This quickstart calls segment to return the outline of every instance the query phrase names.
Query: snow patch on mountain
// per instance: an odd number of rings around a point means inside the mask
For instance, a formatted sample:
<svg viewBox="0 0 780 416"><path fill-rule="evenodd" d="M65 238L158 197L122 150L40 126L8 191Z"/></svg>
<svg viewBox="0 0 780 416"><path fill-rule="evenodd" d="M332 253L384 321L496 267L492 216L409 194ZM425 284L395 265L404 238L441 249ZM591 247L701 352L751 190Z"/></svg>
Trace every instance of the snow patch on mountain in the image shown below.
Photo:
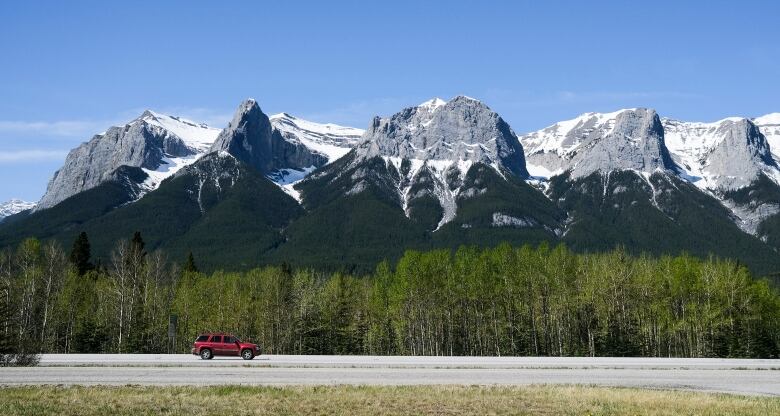
<svg viewBox="0 0 780 416"><path fill-rule="evenodd" d="M737 121L741 119L734 116L710 123L702 122L685 122L666 118L662 118L665 134L665 143L675 161L682 170L681 176L685 179L703 189L710 189L715 187L715 177L705 170L707 163L707 155L715 149L724 139L723 133L720 129L723 123Z"/></svg>
<svg viewBox="0 0 780 416"><path fill-rule="evenodd" d="M518 228L533 227L537 226L538 224L534 219L525 217L519 218L504 214L499 212L495 212L492 217L492 221L491 225L494 227L514 227Z"/></svg>
<svg viewBox="0 0 780 416"><path fill-rule="evenodd" d="M285 139L299 142L311 150L326 156L329 164L342 157L357 145L364 132L362 129L347 127L329 123L321 124L301 119L286 113L279 113L269 118L273 127L280 131Z"/></svg>
<svg viewBox="0 0 780 416"><path fill-rule="evenodd" d="M34 202L29 202L25 201L15 198L0 204L0 222L5 218L12 215L34 208L37 204Z"/></svg>
<svg viewBox="0 0 780 416"><path fill-rule="evenodd" d="M174 135L183 141L187 147L191 149L193 153L188 155L178 156L166 154L155 169L142 168L148 176L143 185L148 192L158 188L162 181L173 175L182 168L191 164L207 153L221 131L220 129L210 127L204 123L199 123L175 116L165 115L148 110L135 122L142 121Z"/></svg>
<svg viewBox="0 0 780 416"><path fill-rule="evenodd" d="M772 113L753 119L754 124L758 127L768 142L774 158L776 161L780 162L780 113Z"/></svg>
<svg viewBox="0 0 780 416"><path fill-rule="evenodd" d="M185 144L200 153L205 153L214 142L221 131L221 129L210 127L204 123L199 123L176 116L165 115L148 110L142 115L141 119L152 125L158 126L174 134L183 140Z"/></svg>
<svg viewBox="0 0 780 416"><path fill-rule="evenodd" d="M457 211L456 199L460 193L462 185L451 187L453 175L457 175L457 183L462 183L473 162L468 160L443 160L403 159L399 157L382 156L387 166L393 166L401 177L398 187L398 194L402 204L402 208L408 218L410 214L409 207L410 200L419 195L412 195L410 191L413 186L422 173L430 174L434 181L432 193L439 202L444 212L443 216L437 225L436 230L454 219ZM408 166L404 166L405 161L409 162Z"/></svg>
<svg viewBox="0 0 780 416"><path fill-rule="evenodd" d="M749 185L762 173L777 183L780 183L780 169L771 152L771 144L762 130L772 131L771 117L764 119L764 129L756 125L747 118L730 117L712 123L686 122L663 118L666 145L682 172L680 176L703 189L716 190L735 190Z"/></svg>
<svg viewBox="0 0 780 416"><path fill-rule="evenodd" d="M418 107L427 109L430 111L434 111L440 107L444 106L447 102L437 97L430 100L424 102L419 105Z"/></svg>
<svg viewBox="0 0 780 416"><path fill-rule="evenodd" d="M297 202L302 203L300 192L295 189L294 186L305 178L318 167L315 166L311 166L306 168L300 169L286 168L277 170L266 176L286 193L294 198Z"/></svg>
<svg viewBox="0 0 780 416"><path fill-rule="evenodd" d="M552 177L560 174L565 171L562 169L551 170L544 166L540 165L536 165L529 162L526 166L530 176L530 180L541 181L545 181Z"/></svg>
<svg viewBox="0 0 780 416"><path fill-rule="evenodd" d="M527 158L532 155L542 153L553 153L559 156L569 155L574 152L582 145L588 142L591 134L595 131L600 131L602 136L612 132L618 114L636 109L623 109L608 113L598 113L594 112L586 113L572 119L558 122L541 130L520 136L520 140L523 145Z"/></svg>
<svg viewBox="0 0 780 416"><path fill-rule="evenodd" d="M141 168L148 176L143 185L148 192L158 188L162 181L172 176L181 169L192 164L200 158L203 154L199 153L197 154L180 157L164 157L156 170Z"/></svg>
<svg viewBox="0 0 780 416"><path fill-rule="evenodd" d="M586 113L572 119L559 122L538 131L518 136L525 152L526 163L533 181L543 181L567 171L571 171L572 177L586 176L595 171L606 171L616 169L638 169L649 173L658 167L673 169L671 161L663 144L663 132L657 115L653 109L632 108L606 113Z"/></svg>

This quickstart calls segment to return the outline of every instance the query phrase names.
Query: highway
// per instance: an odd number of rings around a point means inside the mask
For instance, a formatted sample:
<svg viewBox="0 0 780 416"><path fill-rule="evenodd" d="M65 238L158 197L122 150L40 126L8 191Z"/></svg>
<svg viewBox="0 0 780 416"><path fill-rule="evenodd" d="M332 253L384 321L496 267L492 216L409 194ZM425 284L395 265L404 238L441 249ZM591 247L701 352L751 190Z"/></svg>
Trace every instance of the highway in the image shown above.
<svg viewBox="0 0 780 416"><path fill-rule="evenodd" d="M780 396L780 360L634 358L477 357L313 356L262 355L249 362L238 358L219 357L207 362L191 355L49 354L43 355L39 366L31 368L0 368L0 385L212 385L233 384L256 385L415 385L443 384L456 385L502 385L571 384L689 390L743 394Z"/></svg>

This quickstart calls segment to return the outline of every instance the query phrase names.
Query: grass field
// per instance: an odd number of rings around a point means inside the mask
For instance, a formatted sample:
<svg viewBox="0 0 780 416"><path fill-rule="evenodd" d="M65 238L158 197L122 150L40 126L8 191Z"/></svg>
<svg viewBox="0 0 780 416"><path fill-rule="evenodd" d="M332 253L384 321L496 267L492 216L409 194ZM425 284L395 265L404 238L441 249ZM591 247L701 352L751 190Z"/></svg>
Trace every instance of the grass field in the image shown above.
<svg viewBox="0 0 780 416"><path fill-rule="evenodd" d="M418 414L575 415L780 415L780 398L739 396L688 392L566 386L494 387L421 386L417 387L251 387L235 386L213 387L17 387L0 389L0 415L222 415L413 415Z"/></svg>

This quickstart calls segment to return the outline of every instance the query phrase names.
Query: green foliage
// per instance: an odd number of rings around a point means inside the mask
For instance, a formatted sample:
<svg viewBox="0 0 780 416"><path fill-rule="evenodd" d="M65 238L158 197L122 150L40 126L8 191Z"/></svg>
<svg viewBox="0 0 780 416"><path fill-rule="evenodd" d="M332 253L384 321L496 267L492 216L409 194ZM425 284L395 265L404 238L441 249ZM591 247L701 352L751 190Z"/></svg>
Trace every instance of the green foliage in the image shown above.
<svg viewBox="0 0 780 416"><path fill-rule="evenodd" d="M45 273L44 268L46 261L39 242L34 239L26 239L13 254L8 250L0 252L0 366L27 366L36 365L39 359L34 332L30 326L36 324L35 320L40 315L35 304L38 299L36 285ZM19 300L27 302L27 305L20 305Z"/></svg>
<svg viewBox="0 0 780 416"><path fill-rule="evenodd" d="M780 357L780 293L765 281L754 281L747 269L732 261L713 258L702 260L686 255L654 257L631 255L622 248L599 254L578 254L559 244L515 247L505 243L489 249L466 246L452 250L406 251L394 265L382 261L369 276L357 278L344 273L318 273L285 265L239 272L203 274L169 267L158 251L143 255L140 236L117 244L108 267L81 275L57 254L57 246L42 246L37 240L25 240L15 252L0 252L0 270L11 328L0 341L17 349L33 343L46 352L169 352L168 318L172 313L180 317L174 352L186 353L196 335L208 331L232 332L241 338L259 343L266 353L295 354L525 355L580 356Z"/></svg>

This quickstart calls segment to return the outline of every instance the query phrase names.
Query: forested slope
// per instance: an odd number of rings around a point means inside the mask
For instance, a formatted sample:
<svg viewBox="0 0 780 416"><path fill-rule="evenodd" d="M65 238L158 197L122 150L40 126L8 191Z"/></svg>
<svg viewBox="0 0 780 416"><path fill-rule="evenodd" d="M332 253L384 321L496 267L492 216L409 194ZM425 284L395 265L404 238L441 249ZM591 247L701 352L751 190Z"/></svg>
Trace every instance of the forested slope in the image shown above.
<svg viewBox="0 0 780 416"><path fill-rule="evenodd" d="M0 256L1 299L10 306L9 331L3 334L20 348L34 348L43 352L187 352L192 340L202 331L226 331L261 344L267 353L312 354L515 355L730 357L777 357L780 353L780 295L765 281L755 281L746 269L728 260L702 260L688 256L654 258L645 256L632 257L621 249L601 254L575 254L563 246L513 247L505 244L491 249L465 248L424 252L409 251L395 264L381 263L373 274L362 278L272 266L247 272L202 274L196 271L197 259L191 257L182 269L168 263L160 252L146 253L140 234L131 240L120 242L105 268L91 269L84 238L68 257L59 246L28 239L14 251L4 250ZM179 318L175 347L168 344L168 319L173 313Z"/></svg>

